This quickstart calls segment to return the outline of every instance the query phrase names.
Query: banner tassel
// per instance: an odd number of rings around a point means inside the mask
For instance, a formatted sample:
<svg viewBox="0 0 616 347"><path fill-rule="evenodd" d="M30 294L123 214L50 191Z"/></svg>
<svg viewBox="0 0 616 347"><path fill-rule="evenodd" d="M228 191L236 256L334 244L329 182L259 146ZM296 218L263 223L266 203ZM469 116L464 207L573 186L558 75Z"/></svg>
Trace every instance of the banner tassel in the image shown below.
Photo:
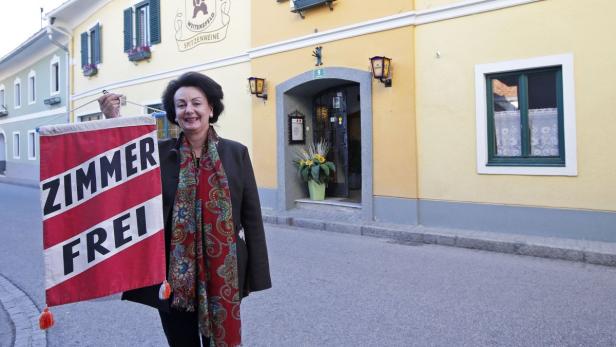
<svg viewBox="0 0 616 347"><path fill-rule="evenodd" d="M45 330L51 328L54 324L54 319L53 315L49 310L47 306L46 306L41 314L40 313L39 320L39 326L41 330Z"/></svg>
<svg viewBox="0 0 616 347"><path fill-rule="evenodd" d="M161 300L165 300L169 299L171 292L171 287L167 280L165 280L161 285L159 291L159 299Z"/></svg>

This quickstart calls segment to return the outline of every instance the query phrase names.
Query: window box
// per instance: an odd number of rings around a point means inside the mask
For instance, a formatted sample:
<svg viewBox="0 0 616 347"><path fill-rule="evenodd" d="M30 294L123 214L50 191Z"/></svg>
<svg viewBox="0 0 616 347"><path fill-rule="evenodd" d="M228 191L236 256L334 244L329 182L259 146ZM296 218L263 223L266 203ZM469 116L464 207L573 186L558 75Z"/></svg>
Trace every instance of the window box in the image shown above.
<svg viewBox="0 0 616 347"><path fill-rule="evenodd" d="M54 97L51 97L47 99L44 100L44 104L47 105L52 105L59 104L61 102L61 98L58 96Z"/></svg>
<svg viewBox="0 0 616 347"><path fill-rule="evenodd" d="M130 61L139 61L143 60L150 59L151 55L150 47L148 46L139 46L127 52L129 60Z"/></svg>
<svg viewBox="0 0 616 347"><path fill-rule="evenodd" d="M94 64L87 64L83 66L82 67L82 68L84 76L93 76L97 74L98 72L97 66Z"/></svg>
<svg viewBox="0 0 616 347"><path fill-rule="evenodd" d="M8 111L6 107L2 105L0 105L0 117L8 116Z"/></svg>

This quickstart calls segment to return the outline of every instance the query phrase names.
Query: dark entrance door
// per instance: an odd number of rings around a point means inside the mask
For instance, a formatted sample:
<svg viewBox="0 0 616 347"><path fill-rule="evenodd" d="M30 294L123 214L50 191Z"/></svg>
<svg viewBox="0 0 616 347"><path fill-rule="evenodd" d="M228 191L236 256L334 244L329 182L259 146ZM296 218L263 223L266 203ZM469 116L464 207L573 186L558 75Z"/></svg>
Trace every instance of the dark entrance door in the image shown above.
<svg viewBox="0 0 616 347"><path fill-rule="evenodd" d="M314 100L313 125L314 125L313 138L314 144L321 139L325 139L330 144L330 148L327 159L333 162L336 166L336 174L332 180L328 185L326 195L332 197L336 197L349 198L350 194L349 177L349 162L360 158L350 158L350 154L354 155L361 155L355 151L350 151L349 144L349 114L353 112L352 108L359 103L350 98L357 98L359 88L357 84L350 85L340 86L326 90L317 95ZM354 113L359 114L359 109Z"/></svg>

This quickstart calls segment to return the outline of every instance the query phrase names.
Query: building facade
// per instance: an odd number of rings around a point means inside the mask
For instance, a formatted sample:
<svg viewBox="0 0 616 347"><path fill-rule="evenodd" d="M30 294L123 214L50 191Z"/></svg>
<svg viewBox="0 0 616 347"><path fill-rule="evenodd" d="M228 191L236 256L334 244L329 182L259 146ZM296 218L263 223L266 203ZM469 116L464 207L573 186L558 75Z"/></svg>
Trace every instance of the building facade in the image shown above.
<svg viewBox="0 0 616 347"><path fill-rule="evenodd" d="M221 136L242 142L250 148L252 144L250 97L245 82L250 70L250 64L247 52L250 44L250 7L241 2L225 0L203 1L201 7L195 6L192 0L161 1L157 0L137 1L133 0L97 1L72 0L47 14L48 19L53 18L54 26L66 29L72 33L72 104L75 111L70 114L73 122L101 119L98 103L92 101L99 97L104 90L125 95L127 103L120 112L127 116L155 113L162 108L161 97L164 88L169 81L187 71L198 71L209 75L222 85L224 93L225 111L219 120L217 127ZM177 129L158 113L160 137L177 135Z"/></svg>
<svg viewBox="0 0 616 347"><path fill-rule="evenodd" d="M610 0L582 3L572 0L396 0L368 3L357 0L232 1L228 0L142 0L71 0L47 15L58 27L71 31L71 120L76 122L101 118L95 99L105 90L123 94L128 98L123 115L150 113L160 107L160 95L167 82L185 71L200 71L213 77L224 87L226 108L217 125L222 136L244 142L250 149L263 207L275 213L285 213L307 203L308 190L293 165L294 153L305 145L325 138L332 146L328 157L337 167L334 179L329 183L324 206L364 221L616 242L616 197L614 141L610 135L616 128L610 116L610 79L616 48L609 44L614 26L608 16L616 7ZM389 57L390 78L375 78L371 62L371 57ZM249 94L247 79L264 78L265 92L256 97ZM173 136L174 127L160 117L160 137Z"/></svg>
<svg viewBox="0 0 616 347"><path fill-rule="evenodd" d="M54 31L48 32L46 28L39 31L10 53L0 59L0 177L5 180L27 184L39 184L39 161L38 128L43 125L67 123L67 65L66 36Z"/></svg>
<svg viewBox="0 0 616 347"><path fill-rule="evenodd" d="M368 4L353 0L253 2L251 63L252 75L266 79L269 95L267 102L252 101L255 166L264 204L278 211L290 211L308 195L292 164L293 153L300 145L290 144L290 123L299 114L304 120L307 140L329 139L338 171L333 187L328 187L328 197L360 210L361 218L367 221L603 241L616 241L616 184L614 177L616 161L610 153L614 141L609 135L616 127L605 108L609 109L610 77L616 49L607 43L613 25L605 12L616 5L609 1L579 2L567 0L469 0L398 0ZM392 83L391 88L372 76L369 59L375 56L391 57Z"/></svg>

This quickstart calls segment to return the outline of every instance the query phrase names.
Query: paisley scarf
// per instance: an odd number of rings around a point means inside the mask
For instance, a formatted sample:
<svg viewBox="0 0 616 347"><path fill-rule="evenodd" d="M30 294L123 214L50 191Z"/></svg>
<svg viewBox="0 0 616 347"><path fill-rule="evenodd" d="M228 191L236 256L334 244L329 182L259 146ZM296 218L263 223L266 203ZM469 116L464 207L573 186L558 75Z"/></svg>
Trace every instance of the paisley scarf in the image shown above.
<svg viewBox="0 0 616 347"><path fill-rule="evenodd" d="M169 280L173 293L171 304L173 308L185 311L198 311L199 329L201 334L211 339L210 346L237 346L241 344L240 321L240 297L238 285L238 276L236 244L229 187L227 178L216 148L218 137L214 129L210 126L200 162L195 157L188 141L183 136L180 151L180 161L179 180L172 215L172 236L170 249Z"/></svg>

